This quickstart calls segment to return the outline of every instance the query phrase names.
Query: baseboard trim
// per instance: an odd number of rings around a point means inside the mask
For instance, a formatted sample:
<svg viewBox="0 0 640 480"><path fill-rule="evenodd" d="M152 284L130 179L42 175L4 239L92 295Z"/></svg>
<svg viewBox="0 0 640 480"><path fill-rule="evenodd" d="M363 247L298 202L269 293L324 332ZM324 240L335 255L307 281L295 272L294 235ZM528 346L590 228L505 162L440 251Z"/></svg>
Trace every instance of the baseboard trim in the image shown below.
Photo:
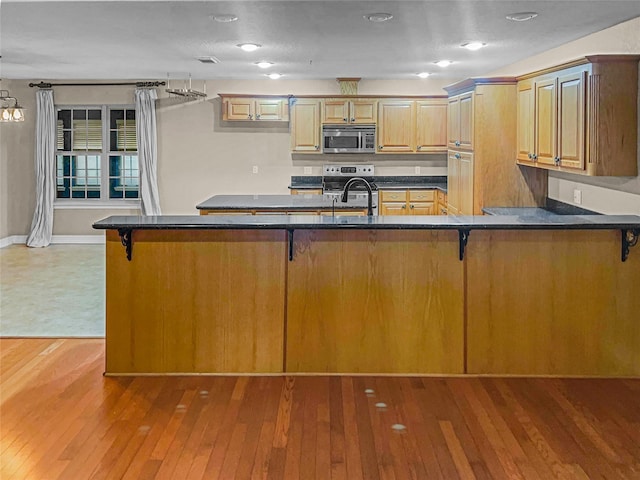
<svg viewBox="0 0 640 480"><path fill-rule="evenodd" d="M105 234L100 235L53 235L52 238L51 244L105 244ZM10 236L0 239L0 249L15 244L25 244L27 239L27 235L13 235L15 236Z"/></svg>

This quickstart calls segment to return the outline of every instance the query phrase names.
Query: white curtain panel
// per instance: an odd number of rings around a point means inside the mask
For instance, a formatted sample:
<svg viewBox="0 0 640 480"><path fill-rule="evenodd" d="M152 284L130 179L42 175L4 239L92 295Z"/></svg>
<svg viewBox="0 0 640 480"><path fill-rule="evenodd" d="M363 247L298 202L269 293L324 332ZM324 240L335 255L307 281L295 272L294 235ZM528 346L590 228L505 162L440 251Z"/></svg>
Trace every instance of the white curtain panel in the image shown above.
<svg viewBox="0 0 640 480"><path fill-rule="evenodd" d="M158 97L155 89L135 89L136 128L141 181L140 187L142 215L161 215L157 182L157 137L155 101Z"/></svg>
<svg viewBox="0 0 640 480"><path fill-rule="evenodd" d="M52 90L37 90L36 95L36 117L35 158L36 204L30 232L27 238L26 245L30 247L47 247L51 242L52 237L54 212L53 207L56 188L55 178L56 170L56 116Z"/></svg>

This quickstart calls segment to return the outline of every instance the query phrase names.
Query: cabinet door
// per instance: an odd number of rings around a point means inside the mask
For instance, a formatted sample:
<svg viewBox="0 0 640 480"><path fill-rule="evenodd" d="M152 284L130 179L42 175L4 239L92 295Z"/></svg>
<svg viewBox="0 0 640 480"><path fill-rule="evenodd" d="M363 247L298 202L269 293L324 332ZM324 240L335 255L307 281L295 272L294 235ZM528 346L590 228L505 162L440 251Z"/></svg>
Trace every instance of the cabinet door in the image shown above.
<svg viewBox="0 0 640 480"><path fill-rule="evenodd" d="M460 148L473 149L473 126L474 108L473 103L474 93L472 92L471 92L460 95L459 101L459 140Z"/></svg>
<svg viewBox="0 0 640 480"><path fill-rule="evenodd" d="M584 143L585 139L585 108L586 70L558 77L558 147L557 154L561 167L585 169Z"/></svg>
<svg viewBox="0 0 640 480"><path fill-rule="evenodd" d="M459 170L459 214L464 215L474 215L474 173L473 153L459 152L460 157Z"/></svg>
<svg viewBox="0 0 640 480"><path fill-rule="evenodd" d="M529 81L523 81L518 83L517 90L517 160L523 162L533 162L534 144L534 97L533 82Z"/></svg>
<svg viewBox="0 0 640 480"><path fill-rule="evenodd" d="M225 115L223 115L223 120L253 120L254 112L254 99L250 98L229 98L226 103Z"/></svg>
<svg viewBox="0 0 640 480"><path fill-rule="evenodd" d="M448 142L448 146L456 148L459 147L460 129L460 100L459 96L449 98L448 103L448 120L447 124L448 126L447 130Z"/></svg>
<svg viewBox="0 0 640 480"><path fill-rule="evenodd" d="M288 119L288 101L281 99L259 99L261 98L255 100L255 120L267 121L269 120L273 121L286 120Z"/></svg>
<svg viewBox="0 0 640 480"><path fill-rule="evenodd" d="M535 153L537 157L536 161L541 164L551 165L555 165L557 137L557 86L556 77L539 81L535 83Z"/></svg>
<svg viewBox="0 0 640 480"><path fill-rule="evenodd" d="M374 100L355 100L350 102L350 122L354 124L375 124L377 119L377 102Z"/></svg>
<svg viewBox="0 0 640 480"><path fill-rule="evenodd" d="M406 202L380 202L380 210L379 215L406 215Z"/></svg>
<svg viewBox="0 0 640 480"><path fill-rule="evenodd" d="M411 202L409 205L409 209L408 211L410 215L435 215L435 206L434 202Z"/></svg>
<svg viewBox="0 0 640 480"><path fill-rule="evenodd" d="M414 152L414 131L415 101L381 101L379 104L378 127L377 131L378 137L378 152Z"/></svg>
<svg viewBox="0 0 640 480"><path fill-rule="evenodd" d="M322 195L322 189L290 189L290 194L293 195Z"/></svg>
<svg viewBox="0 0 640 480"><path fill-rule="evenodd" d="M291 110L291 150L295 152L307 152L320 153L320 101L315 99L297 99Z"/></svg>
<svg viewBox="0 0 640 480"><path fill-rule="evenodd" d="M448 154L448 184L447 191L448 189L447 200L448 210L449 214L458 214L460 202L459 186L460 164L460 153L450 150Z"/></svg>
<svg viewBox="0 0 640 480"><path fill-rule="evenodd" d="M322 105L323 115L322 122L329 124L340 124L349 123L349 101L343 100L323 100Z"/></svg>
<svg viewBox="0 0 640 480"><path fill-rule="evenodd" d="M427 100L416 102L416 148L417 152L445 152L447 148L447 114L448 104L443 100Z"/></svg>

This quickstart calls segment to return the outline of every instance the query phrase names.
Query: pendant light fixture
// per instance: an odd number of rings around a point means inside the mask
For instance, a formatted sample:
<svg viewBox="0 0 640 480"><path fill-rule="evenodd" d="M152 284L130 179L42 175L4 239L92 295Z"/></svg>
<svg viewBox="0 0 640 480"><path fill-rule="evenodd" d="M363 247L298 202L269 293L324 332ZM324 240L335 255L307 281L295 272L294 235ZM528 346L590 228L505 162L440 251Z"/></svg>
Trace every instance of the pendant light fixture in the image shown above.
<svg viewBox="0 0 640 480"><path fill-rule="evenodd" d="M24 122L24 109L19 105L18 100L14 97L10 96L8 90L0 90L0 122Z"/></svg>

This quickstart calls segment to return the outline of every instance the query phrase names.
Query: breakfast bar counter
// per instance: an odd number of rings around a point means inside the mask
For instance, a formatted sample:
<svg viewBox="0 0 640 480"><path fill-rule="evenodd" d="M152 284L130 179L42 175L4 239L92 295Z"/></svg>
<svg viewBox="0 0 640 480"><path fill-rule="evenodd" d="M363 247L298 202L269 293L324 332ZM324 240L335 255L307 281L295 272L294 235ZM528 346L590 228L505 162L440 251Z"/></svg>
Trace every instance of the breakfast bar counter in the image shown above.
<svg viewBox="0 0 640 480"><path fill-rule="evenodd" d="M260 215L248 216L111 216L94 224L94 228L107 230L106 373L110 375L130 374L301 373L567 375L640 376L640 295L640 247L635 247L640 230L639 216L485 216L365 217Z"/></svg>

